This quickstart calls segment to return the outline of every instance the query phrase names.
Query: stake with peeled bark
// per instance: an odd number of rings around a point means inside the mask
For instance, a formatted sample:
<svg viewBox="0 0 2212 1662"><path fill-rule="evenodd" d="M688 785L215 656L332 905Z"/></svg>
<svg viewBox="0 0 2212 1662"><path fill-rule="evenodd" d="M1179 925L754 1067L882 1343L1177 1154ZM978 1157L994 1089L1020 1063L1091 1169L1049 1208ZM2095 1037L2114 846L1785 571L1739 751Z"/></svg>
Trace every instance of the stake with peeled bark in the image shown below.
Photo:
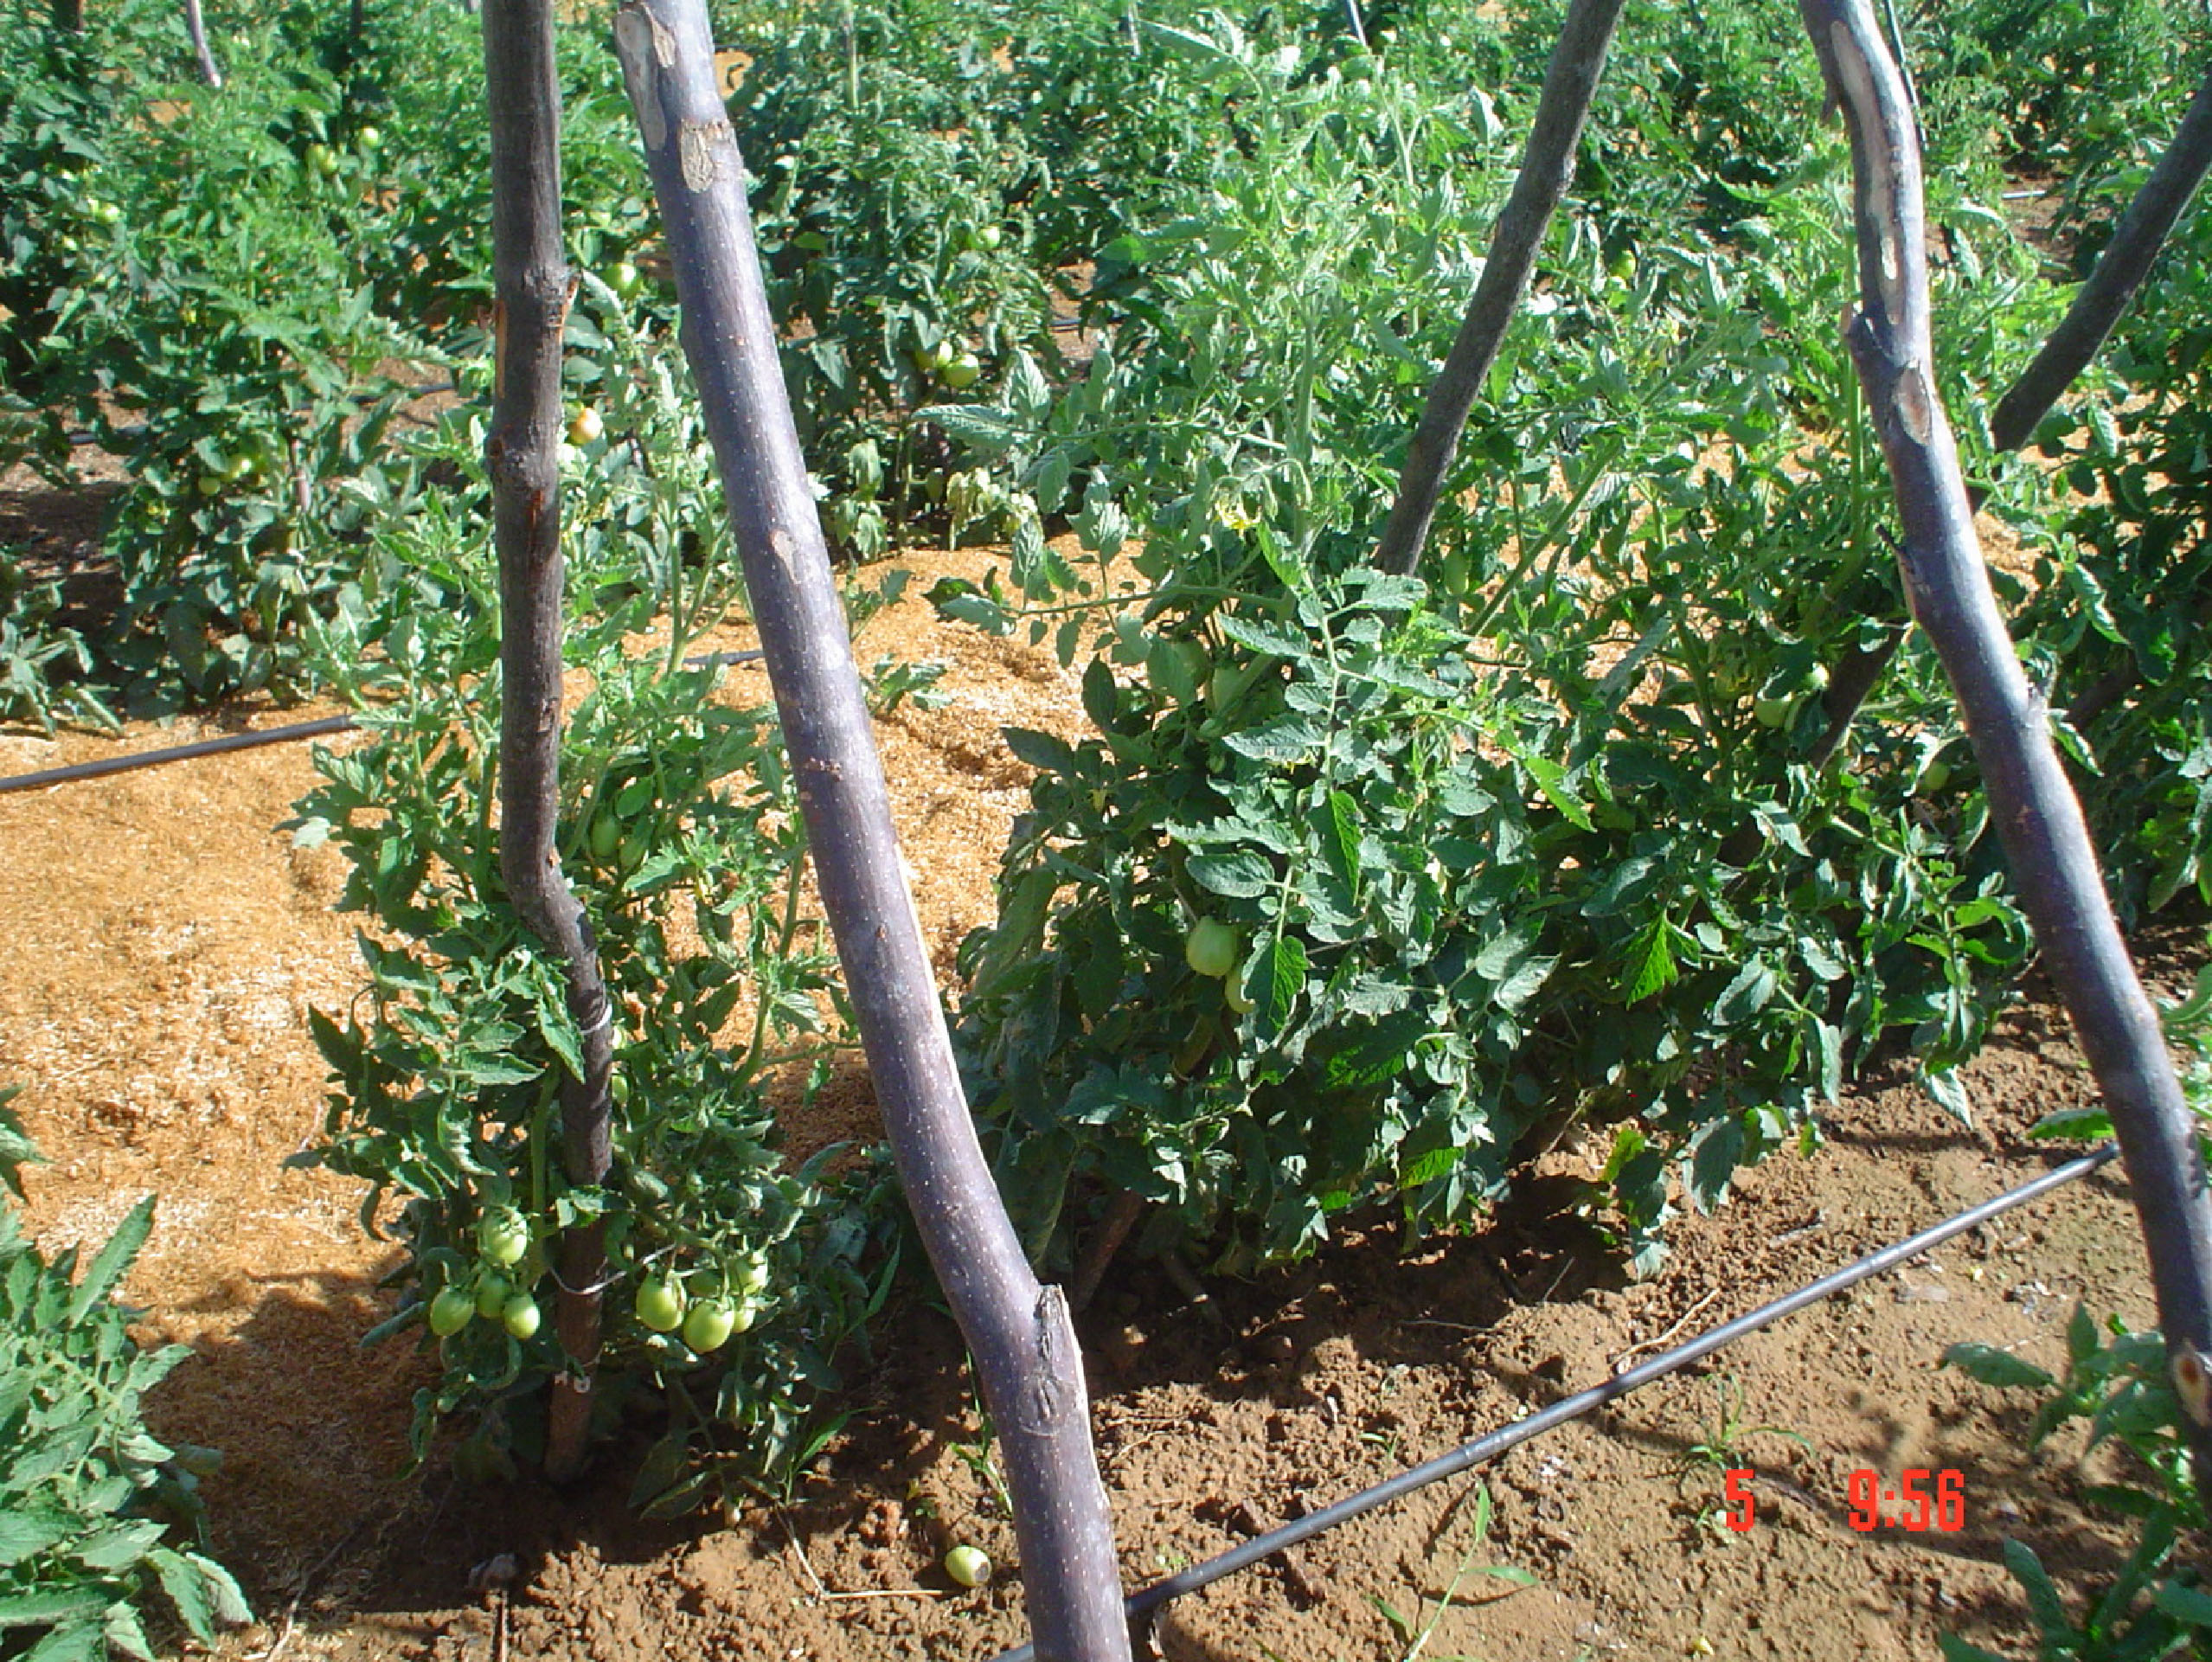
<svg viewBox="0 0 2212 1662"><path fill-rule="evenodd" d="M1911 110L1867 0L1801 0L1801 10L1851 138L1862 309L1844 330L1891 474L1903 533L1900 560L1907 600L1952 679L2018 894L2114 1124L2145 1242L2171 1373L2200 1484L2212 1482L2212 1203L2194 1126L2151 1004L2142 988L2103 886L2081 811L2051 739L2047 709L2023 674L1988 581L1951 431L1934 387L1920 153Z"/></svg>
<svg viewBox="0 0 2212 1662"><path fill-rule="evenodd" d="M558 815L564 614L558 459L562 422L562 336L574 285L561 241L560 107L551 0L486 0L482 15L491 155L497 364L492 418L484 451L492 488L502 608L502 701L499 764L501 873L511 902L532 934L564 964L566 1004L580 1033L584 1074L561 1080L562 1160L568 1183L581 1189L603 1184L611 1167L611 1011L593 940L580 905L561 872L555 842ZM603 1225L564 1229L557 1250L556 1330L568 1367L554 1383L545 1460L548 1477L563 1481L581 1469L589 1430L591 1381L599 1355L606 1260Z"/></svg>
<svg viewBox="0 0 2212 1662"><path fill-rule="evenodd" d="M1619 16L1623 0L1572 0L1553 52L1515 187L1497 220L1483 270L1445 364L1433 382L1409 446L1392 510L1373 557L1384 571L1408 576L1417 568L1449 469L1471 411L1523 296L1546 229L1572 177L1575 153Z"/></svg>
<svg viewBox="0 0 2212 1662"><path fill-rule="evenodd" d="M2001 398L1991 416L1991 441L1999 454L2023 446L2049 409L2097 354L2127 308L2185 208L2212 165L2212 71L2207 71L2170 145L2130 202L2095 267L2042 348ZM1831 757L1904 638L1905 626L1897 624L1876 645L1851 651L1835 668L1823 703L1830 723L1809 759L1818 767ZM2068 714L2078 726L2127 692L2136 676L2116 674L2087 693Z"/></svg>
<svg viewBox="0 0 2212 1662"><path fill-rule="evenodd" d="M788 401L748 215L743 166L718 91L702 0L629 0L614 17L617 46L673 258L686 356L698 384L805 825L823 905L837 942L885 1127L918 1228L972 1354L1005 1458L1036 1653L1056 1662L1128 1662L1130 1646L1106 1495L1093 1453L1081 1362L1064 1297L1035 1280L991 1177L962 1092L924 941L902 870L884 779Z"/></svg>
<svg viewBox="0 0 2212 1662"><path fill-rule="evenodd" d="M223 76L209 47L201 0L185 0L185 13L188 37L194 50L198 68L204 83L212 89L220 90L224 83Z"/></svg>

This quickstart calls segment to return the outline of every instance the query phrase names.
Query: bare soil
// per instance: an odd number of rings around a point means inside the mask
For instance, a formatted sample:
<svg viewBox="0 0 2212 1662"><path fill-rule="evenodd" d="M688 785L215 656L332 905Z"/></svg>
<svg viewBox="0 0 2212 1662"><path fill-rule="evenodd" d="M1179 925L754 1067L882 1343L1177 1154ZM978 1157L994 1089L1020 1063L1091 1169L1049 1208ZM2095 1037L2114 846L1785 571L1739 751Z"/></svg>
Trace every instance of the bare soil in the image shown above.
<svg viewBox="0 0 2212 1662"><path fill-rule="evenodd" d="M465 1486L444 1464L404 1476L409 1397L427 1370L407 1343L357 1348L391 1300L376 1285L394 1248L362 1233L354 1184L281 1164L317 1135L324 1088L305 1012L343 1008L360 984L351 921L329 911L342 874L332 850L296 851L275 828L315 778L305 750L285 746L0 799L0 1075L53 1163L30 1172L32 1227L48 1248L99 1238L146 1190L162 1196L157 1232L130 1285L147 1337L193 1349L151 1403L157 1432L226 1451L208 1492L214 1542L266 1619L223 1646L251 1662L314 1654L355 1662L989 1657L1025 1637L1011 1530L971 1461L978 1422L957 1335L941 1314L909 1304L857 1379L850 1430L787 1509L650 1526L624 1511L624 1448L586 1493ZM1158 1654L1183 1662L1403 1659L1432 1615L1428 1659L1933 1658L1941 1630L2023 1656L2024 1610L1997 1556L2010 1533L2079 1587L2117 1566L2117 1537L2086 1521L2079 1494L2115 1457L2083 1465L2079 1435L2025 1448L2031 1404L1937 1366L1947 1344L1977 1338L2055 1368L2075 1301L2144 1325L2152 1312L2125 1185L2115 1172L2079 1183L1462 1479L1438 1484L1171 1608L1154 1635ZM1561 1203L1590 1157L1561 1150L1522 1201L1467 1239L1410 1245L1383 1229L1294 1268L1206 1287L1200 1303L1145 1268L1112 1275L1086 1325L1098 1435L1129 1582L1138 1585L1455 1445L2049 1168L2025 1126L2092 1089L2059 1015L2025 1003L1968 1075L1977 1120L1961 1126L1905 1083L1876 1080L1836 1107L1825 1150L1752 1171L1717 1216L1686 1218L1664 1273L1634 1285ZM980 555L914 555L914 597L870 626L861 651L945 660L948 709L901 709L881 727L920 910L946 985L960 935L990 919L995 862L1027 782L997 734L1008 723L1079 732L1077 683L1045 653L935 625L918 595L941 572L980 574ZM1855 1531L1846 1520L1847 1474L1871 1467L1890 1488L1908 1467L1962 1473L1967 1524L1960 1534ZM0 775L324 713L242 707L113 739L0 735ZM865 1075L854 1073L793 1138L873 1134ZM1003 1569L984 1590L957 1589L937 1566L953 1539L980 1544ZM1741 1534L1720 1525L1721 1464L1754 1468L1755 1521ZM2201 927L2157 944L2151 977L2173 991L2204 957ZM1476 1485L1496 1502L1489 1541L1473 1540ZM1482 1573L1493 1564L1530 1572L1525 1589Z"/></svg>

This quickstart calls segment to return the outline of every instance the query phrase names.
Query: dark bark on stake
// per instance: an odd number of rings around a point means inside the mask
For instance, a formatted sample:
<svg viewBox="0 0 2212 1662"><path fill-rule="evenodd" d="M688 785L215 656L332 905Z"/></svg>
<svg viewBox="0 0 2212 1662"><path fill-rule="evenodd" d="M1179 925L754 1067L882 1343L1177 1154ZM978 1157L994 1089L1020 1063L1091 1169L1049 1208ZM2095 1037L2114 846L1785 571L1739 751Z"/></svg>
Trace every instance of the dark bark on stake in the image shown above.
<svg viewBox="0 0 2212 1662"><path fill-rule="evenodd" d="M2103 887L2081 808L2051 741L2047 709L2025 678L1987 579L1951 430L1934 388L1920 155L1914 121L1867 0L1801 0L1802 13L1851 137L1863 309L1844 329L1892 476L1903 533L1900 565L1914 619L1927 632L1954 687L2016 888L2113 1122L2145 1238L2172 1374L2200 1482L2212 1481L2212 1203L2195 1132L2154 1009L2142 988Z"/></svg>
<svg viewBox="0 0 2212 1662"><path fill-rule="evenodd" d="M615 15L616 42L674 260L685 352L698 384L801 805L824 909L835 936L886 1129L918 1227L973 1356L1005 1455L1029 1614L1039 1655L1056 1662L1126 1662L1130 1651L1106 1494L1097 1470L1080 1353L1062 1293L1035 1281L994 1185L962 1093L922 936L904 876L884 780L792 415L748 216L741 163L715 83L711 35L702 0L632 0Z"/></svg>
<svg viewBox="0 0 2212 1662"><path fill-rule="evenodd" d="M2180 215L2212 165L2212 71L2208 71L2165 153L2131 202L2113 237L2062 320L2036 356L2000 400L1991 421L1993 446L2000 454L2024 446L2046 414L2098 352L2125 311ZM1830 723L1810 760L1818 767L1831 757L1905 637L1905 627L1899 624L1882 645L1852 651L1834 670L1824 700ZM2125 681L2106 687L2092 699L2092 714L2126 694L2136 679L2132 673ZM2074 713L2077 724L2087 716L2079 705Z"/></svg>
<svg viewBox="0 0 2212 1662"><path fill-rule="evenodd" d="M573 287L560 236L560 107L550 0L490 0L482 11L491 147L497 363L491 427L486 442L500 569L503 690L499 763L501 871L513 904L535 936L565 964L567 1005L580 1033L584 1075L561 1081L562 1160L572 1186L602 1184L611 1165L609 1086L612 1050L611 1011L589 925L560 870L554 843L558 815L564 588L558 477L563 328ZM601 1226L563 1230L557 1252L556 1330L569 1366L554 1383L546 1460L548 1475L562 1481L581 1469L589 1426L591 1380L598 1358L606 1255Z"/></svg>
<svg viewBox="0 0 2212 1662"><path fill-rule="evenodd" d="M1548 222L1572 178L1575 152L1621 10L1622 0L1572 0L1549 62L1536 113L1514 189L1497 222L1482 275L1411 440L1396 497L1374 557L1379 568L1397 574L1410 574L1417 568L1440 494L1468 417L1523 298Z"/></svg>
<svg viewBox="0 0 2212 1662"><path fill-rule="evenodd" d="M223 84L223 76L208 45L201 0L185 0L185 15L189 38L194 50L199 72L204 83L211 88L220 90Z"/></svg>

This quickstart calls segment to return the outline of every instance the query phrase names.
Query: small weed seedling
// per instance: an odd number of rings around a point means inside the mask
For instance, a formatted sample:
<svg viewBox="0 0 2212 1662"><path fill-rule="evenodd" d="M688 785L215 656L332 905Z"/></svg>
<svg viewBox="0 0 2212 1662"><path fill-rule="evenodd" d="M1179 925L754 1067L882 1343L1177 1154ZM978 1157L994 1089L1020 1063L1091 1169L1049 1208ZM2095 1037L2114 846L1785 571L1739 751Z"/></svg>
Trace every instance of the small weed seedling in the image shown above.
<svg viewBox="0 0 2212 1662"><path fill-rule="evenodd" d="M1716 1415L1701 1427L1701 1435L1683 1450L1673 1470L1678 1495L1688 1501L1693 1484L1709 1476L1722 1484L1720 1497L1702 1492L1696 1500L1693 1521L1698 1536L1716 1535L1719 1520L1741 1498L1729 1491L1729 1473L1747 1469L1752 1462L1743 1446L1750 1439L1764 1435L1785 1439L1812 1453L1811 1441L1798 1432L1775 1425L1746 1425L1743 1421L1743 1387L1733 1375L1716 1381Z"/></svg>
<svg viewBox="0 0 2212 1662"><path fill-rule="evenodd" d="M1536 1578L1529 1572L1514 1566L1500 1564L1476 1565L1475 1559L1485 1545L1493 1506L1486 1486L1477 1489L1472 1540L1427 1620L1420 1620L1422 1601L1418 1595L1414 1616L1407 1616L1380 1595L1370 1595L1373 1602L1405 1646L1400 1662L1419 1662L1433 1634L1458 1596L1462 1583L1471 1573L1508 1582L1507 1589L1475 1602L1489 1602L1536 1584ZM1474 1662L1474 1659L1459 1655L1438 1657L1434 1662Z"/></svg>

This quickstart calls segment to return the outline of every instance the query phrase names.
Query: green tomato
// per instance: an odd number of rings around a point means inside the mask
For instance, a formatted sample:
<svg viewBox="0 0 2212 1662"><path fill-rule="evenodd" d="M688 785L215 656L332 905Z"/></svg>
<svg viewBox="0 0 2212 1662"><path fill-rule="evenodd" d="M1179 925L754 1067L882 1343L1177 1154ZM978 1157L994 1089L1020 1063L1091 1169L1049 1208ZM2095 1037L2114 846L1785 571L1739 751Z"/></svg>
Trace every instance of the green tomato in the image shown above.
<svg viewBox="0 0 2212 1662"><path fill-rule="evenodd" d="M622 299L634 298L643 289L644 283L643 274L635 265L626 260L616 263L608 269L605 279L608 286Z"/></svg>
<svg viewBox="0 0 2212 1662"><path fill-rule="evenodd" d="M1234 926L1215 918L1201 918L1188 932L1184 945L1185 961L1196 974L1215 979L1227 977L1237 964L1241 942L1239 932Z"/></svg>
<svg viewBox="0 0 2212 1662"><path fill-rule="evenodd" d="M356 147L364 151L373 151L381 147L381 135L378 129L373 125L363 125L357 132L356 138Z"/></svg>
<svg viewBox="0 0 2212 1662"><path fill-rule="evenodd" d="M201 475L197 481L197 491L203 497L213 497L221 494L228 482L225 472L211 472Z"/></svg>
<svg viewBox="0 0 2212 1662"><path fill-rule="evenodd" d="M338 170L337 158L327 144L318 142L308 146L304 157L305 164L310 171L319 177L329 178L334 176Z"/></svg>
<svg viewBox="0 0 2212 1662"><path fill-rule="evenodd" d="M692 1307L683 1324L683 1342L694 1351L702 1355L715 1351L728 1341L735 1327L736 1310L727 1299L715 1298L704 1300Z"/></svg>
<svg viewBox="0 0 2212 1662"><path fill-rule="evenodd" d="M240 454L231 458L224 470L224 476L228 481L236 483L250 478L258 470L258 459L249 454Z"/></svg>
<svg viewBox="0 0 2212 1662"><path fill-rule="evenodd" d="M769 1267L766 1258L758 1254L751 1254L740 1262L731 1278L732 1285L741 1293L747 1295L757 1294L766 1288L770 1274Z"/></svg>
<svg viewBox="0 0 2212 1662"><path fill-rule="evenodd" d="M618 866L622 875L626 877L633 874L642 866L651 848L651 839L646 829L638 828L622 836L618 852Z"/></svg>
<svg viewBox="0 0 2212 1662"><path fill-rule="evenodd" d="M432 1332L440 1338L448 1337L460 1331L476 1314L475 1299L467 1289L456 1286L449 1286L439 1292L430 1304L427 1319Z"/></svg>
<svg viewBox="0 0 2212 1662"><path fill-rule="evenodd" d="M620 825L611 812L599 813L591 822L587 833L587 844L593 857L602 862L612 862L617 854L620 841Z"/></svg>
<svg viewBox="0 0 2212 1662"><path fill-rule="evenodd" d="M477 1234L479 1251L484 1261L502 1267L511 1267L523 1259L530 1243L530 1231L526 1222L510 1208L487 1214L478 1223Z"/></svg>
<svg viewBox="0 0 2212 1662"><path fill-rule="evenodd" d="M943 366L939 372L945 385L955 390L963 390L973 386L981 378L982 366L979 359L974 352L962 351Z"/></svg>
<svg viewBox="0 0 2212 1662"><path fill-rule="evenodd" d="M578 410L568 424L567 433L571 442L580 446L599 440L604 433L604 420L593 407L586 406Z"/></svg>
<svg viewBox="0 0 2212 1662"><path fill-rule="evenodd" d="M1255 1001L1245 994L1241 975L1233 973L1224 979L1224 998L1228 1009L1238 1014L1247 1013L1255 1007Z"/></svg>
<svg viewBox="0 0 2212 1662"><path fill-rule="evenodd" d="M997 224L985 224L977 228L974 234L974 241L978 247L987 251L997 250L1003 243L1003 230Z"/></svg>
<svg viewBox="0 0 2212 1662"><path fill-rule="evenodd" d="M498 1319L514 1290L503 1274L487 1272L477 1282L474 1304L476 1316L488 1320Z"/></svg>
<svg viewBox="0 0 2212 1662"><path fill-rule="evenodd" d="M1940 759L1930 761L1922 770L1915 789L1919 792L1935 792L1942 791L1949 783L1952 776L1952 768L1949 763Z"/></svg>
<svg viewBox="0 0 2212 1662"><path fill-rule="evenodd" d="M1755 718L1760 725L1770 728L1780 727L1787 720L1793 707L1793 699L1777 696L1760 696L1754 701L1754 711Z"/></svg>
<svg viewBox="0 0 2212 1662"><path fill-rule="evenodd" d="M966 1544L958 1544L948 1551L944 1561L944 1567L948 1575L961 1586L972 1588L981 1586L990 1579L993 1569L988 1556L978 1548Z"/></svg>
<svg viewBox="0 0 2212 1662"><path fill-rule="evenodd" d="M88 213L95 221L104 226L112 227L119 223L122 217L121 210L116 203L102 199L93 199L88 205Z"/></svg>
<svg viewBox="0 0 2212 1662"><path fill-rule="evenodd" d="M684 1321L685 1300L680 1286L659 1276L649 1276L638 1285L634 1301L634 1312L640 1322L652 1331L664 1333L673 1332Z"/></svg>
<svg viewBox="0 0 2212 1662"><path fill-rule="evenodd" d="M536 1335L542 1324L542 1312L535 1300L525 1293L517 1293L506 1300L501 1311L501 1319L508 1333L517 1341L527 1342Z"/></svg>

